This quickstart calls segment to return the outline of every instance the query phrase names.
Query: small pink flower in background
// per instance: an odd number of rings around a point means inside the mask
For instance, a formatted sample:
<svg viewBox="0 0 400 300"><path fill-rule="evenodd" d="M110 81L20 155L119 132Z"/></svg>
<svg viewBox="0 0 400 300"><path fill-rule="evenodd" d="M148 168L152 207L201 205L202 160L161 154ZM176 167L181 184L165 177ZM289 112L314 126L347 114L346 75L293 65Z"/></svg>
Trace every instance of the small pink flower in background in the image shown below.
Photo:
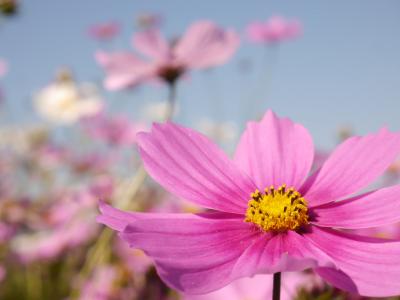
<svg viewBox="0 0 400 300"><path fill-rule="evenodd" d="M12 226L6 223L0 221L0 245L8 241L15 233L15 228Z"/></svg>
<svg viewBox="0 0 400 300"><path fill-rule="evenodd" d="M49 143L44 145L37 150L37 154L38 160L43 167L50 168L54 168L60 165L66 161L69 157L70 156L70 152L67 148L53 144Z"/></svg>
<svg viewBox="0 0 400 300"><path fill-rule="evenodd" d="M104 23L96 24L90 27L88 32L90 36L94 39L101 40L99 41L106 40L110 40L114 38L120 31L120 24L114 21Z"/></svg>
<svg viewBox="0 0 400 300"><path fill-rule="evenodd" d="M8 63L4 60L0 58L0 78L6 75L8 71Z"/></svg>
<svg viewBox="0 0 400 300"><path fill-rule="evenodd" d="M257 300L261 300L270 299L272 292L272 275L257 275L251 278L243 278L236 281L221 289L209 294L201 295L189 295L183 296L183 300L219 300L223 299L236 300L242 300L246 299ZM311 274L296 272L292 272L288 273L284 273L282 277L281 300L290 300L294 299L301 287L302 288L309 290L315 287L318 287L322 285L321 281L318 278Z"/></svg>
<svg viewBox="0 0 400 300"><path fill-rule="evenodd" d="M139 14L136 18L136 22L137 26L141 29L150 29L157 28L161 26L163 22L163 19L161 15L152 13L141 13L143 14Z"/></svg>
<svg viewBox="0 0 400 300"><path fill-rule="evenodd" d="M337 230L376 227L399 222L400 186L392 186L356 196L351 196L365 187L382 174L400 152L400 134L392 133L385 129L365 137L355 137L348 139L336 148L322 166L309 176L314 154L314 148L311 136L304 127L285 118L279 118L269 110L260 122L250 122L242 136L232 161L214 144L204 136L190 129L170 123L154 125L151 133L140 133L138 139L139 150L146 169L152 177L171 193L211 210L201 214L159 213L144 213L124 212L102 203L98 221L120 232L120 236L133 247L141 249L154 260L159 275L171 287L188 294L204 294L220 289L237 279L263 273L298 271L311 268L326 281L336 287L352 293L368 296L390 296L400 294L398 279L400 275L400 241L364 237Z"/></svg>
<svg viewBox="0 0 400 300"><path fill-rule="evenodd" d="M105 142L111 145L120 146L128 146L133 145L136 141L136 135L138 131L142 131L145 129L145 125L141 123L134 123L124 116L120 115L115 116L111 116L101 113L94 116L82 119L81 122L86 133L91 137Z"/></svg>
<svg viewBox="0 0 400 300"><path fill-rule="evenodd" d="M91 195L98 199L106 199L111 197L114 191L114 187L115 187L114 181L112 177L107 175L102 175L97 178L89 185L88 189Z"/></svg>
<svg viewBox="0 0 400 300"><path fill-rule="evenodd" d="M108 300L113 299L112 296L114 296L114 282L117 278L118 274L117 270L111 266L102 266L95 269L95 272L91 279L86 282L83 288L79 299L86 300Z"/></svg>
<svg viewBox="0 0 400 300"><path fill-rule="evenodd" d="M134 47L150 60L144 60L129 52L121 52L107 53L103 51L97 51L96 56L97 61L105 70L107 75L104 84L107 89L112 90L117 90L132 87L142 83L156 80L160 80L169 83L173 83L186 72L192 69L201 69L208 68L220 65L226 62L235 52L239 44L239 37L233 30L224 30L210 21L200 21L191 25L185 34L173 44L167 42L158 30L148 30L141 32L135 34L133 40Z"/></svg>
<svg viewBox="0 0 400 300"><path fill-rule="evenodd" d="M92 153L78 154L70 158L70 166L75 172L80 173L102 173L107 171L111 164L115 161L115 157L109 154L94 152L90 152Z"/></svg>
<svg viewBox="0 0 400 300"><path fill-rule="evenodd" d="M271 44L278 43L295 38L301 35L302 31L302 27L300 23L296 20L287 20L279 16L275 16L264 22L255 22L248 25L247 32L247 36L249 40L255 43L264 43Z"/></svg>
<svg viewBox="0 0 400 300"><path fill-rule="evenodd" d="M20 234L12 240L11 245L12 250L23 263L30 263L34 261L47 261L56 259L66 251L82 245L94 237L99 228L94 222L95 212L94 208L98 201L96 197L85 189L72 192L59 201L54 203L42 217L43 222L42 227L32 232Z"/></svg>

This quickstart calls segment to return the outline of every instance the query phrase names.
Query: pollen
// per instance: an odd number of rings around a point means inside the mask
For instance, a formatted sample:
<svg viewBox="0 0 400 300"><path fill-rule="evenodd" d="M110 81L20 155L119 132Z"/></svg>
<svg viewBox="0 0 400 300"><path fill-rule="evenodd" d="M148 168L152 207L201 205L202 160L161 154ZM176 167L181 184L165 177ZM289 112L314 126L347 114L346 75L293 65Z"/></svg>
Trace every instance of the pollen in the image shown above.
<svg viewBox="0 0 400 300"><path fill-rule="evenodd" d="M297 230L302 226L308 224L308 210L306 200L293 188L287 189L285 184L276 189L272 186L266 189L263 193L258 190L251 194L251 198L248 203L248 208L245 217L245 222L252 222L265 231L278 231Z"/></svg>

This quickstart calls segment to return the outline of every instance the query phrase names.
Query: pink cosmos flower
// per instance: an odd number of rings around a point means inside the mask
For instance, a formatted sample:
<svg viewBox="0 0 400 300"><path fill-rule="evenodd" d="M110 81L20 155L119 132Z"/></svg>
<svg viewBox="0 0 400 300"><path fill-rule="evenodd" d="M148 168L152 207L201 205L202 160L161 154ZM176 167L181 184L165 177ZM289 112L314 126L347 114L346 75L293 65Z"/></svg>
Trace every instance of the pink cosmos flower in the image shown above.
<svg viewBox="0 0 400 300"><path fill-rule="evenodd" d="M129 52L122 52L108 53L101 51L96 52L96 58L99 64L104 67L107 74L104 84L107 89L112 90L117 90L134 86L147 81L161 80L170 83L174 82L187 71L191 69L199 69L213 67L224 63L233 55L239 44L239 37L234 31L230 30L225 31L210 21L199 21L190 26L185 34L175 43L168 43L158 30L149 30L135 34L133 40L134 47L141 53L149 58L149 60L144 60Z"/></svg>
<svg viewBox="0 0 400 300"><path fill-rule="evenodd" d="M110 40L116 36L119 33L120 29L120 24L114 21L110 21L112 22L108 22L94 25L90 27L88 32L91 37L98 40Z"/></svg>
<svg viewBox="0 0 400 300"><path fill-rule="evenodd" d="M270 44L277 43L295 38L299 36L302 31L301 24L296 20L287 20L279 16L274 16L265 22L255 22L250 24L247 29L247 35L249 40L255 43L266 43Z"/></svg>
<svg viewBox="0 0 400 300"><path fill-rule="evenodd" d="M318 170L308 175L313 162L314 148L311 136L304 127L285 118L279 118L269 110L260 122L250 122L241 138L232 161L214 144L196 131L170 123L154 125L151 133L140 133L138 139L139 150L146 169L152 177L171 193L213 210L205 213L195 214L164 214L124 212L103 204L98 221L120 232L120 236L133 247L141 249L154 259L158 273L169 286L188 294L203 294L219 289L237 279L261 273L272 273L288 271L298 271L311 268L321 277L336 287L353 293L370 296L388 296L400 294L400 242L384 239L365 237L337 230L373 227L400 221L400 186L385 188L356 196L351 196L367 185L384 172L400 151L400 134L390 133L387 129L362 137L350 138L337 147Z"/></svg>

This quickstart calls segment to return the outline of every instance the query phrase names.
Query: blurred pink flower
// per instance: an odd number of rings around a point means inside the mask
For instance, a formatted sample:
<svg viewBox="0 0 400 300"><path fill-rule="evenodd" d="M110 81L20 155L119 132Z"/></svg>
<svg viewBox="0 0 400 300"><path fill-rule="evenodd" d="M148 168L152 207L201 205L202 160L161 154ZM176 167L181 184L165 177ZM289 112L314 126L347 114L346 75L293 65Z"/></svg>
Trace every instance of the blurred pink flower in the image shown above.
<svg viewBox="0 0 400 300"><path fill-rule="evenodd" d="M44 145L37 150L37 156L36 156L38 160L43 167L50 168L54 168L60 165L65 162L68 158L70 154L70 152L67 148L53 144L49 143Z"/></svg>
<svg viewBox="0 0 400 300"><path fill-rule="evenodd" d="M311 136L304 127L285 118L279 118L272 111L268 111L260 122L250 122L241 138L232 161L214 144L204 136L195 131L172 123L154 124L151 133L140 133L138 139L139 150L147 172L168 191L213 211L199 214L166 214L125 212L103 204L98 221L119 232L121 237L133 247L141 249L154 259L159 275L170 287L189 294L205 294L221 288L237 279L260 274L302 270L311 268L321 277L334 286L352 293L370 296L391 296L400 294L400 242L383 239L364 237L340 231L335 228L352 229L382 226L400 221L399 209L400 205L400 186L394 186L351 197L382 174L400 152L400 134L383 129L377 133L348 139L336 148L322 166L308 177L313 162L314 148Z"/></svg>
<svg viewBox="0 0 400 300"><path fill-rule="evenodd" d="M255 22L248 25L247 32L247 36L250 41L257 43L269 43L267 44L277 43L298 37L301 34L302 30L301 24L296 20L287 20L279 16L275 16L264 22Z"/></svg>
<svg viewBox="0 0 400 300"><path fill-rule="evenodd" d="M110 40L116 36L120 31L120 24L114 21L109 21L111 22L102 23L94 25L90 27L88 32L91 37L98 40Z"/></svg>
<svg viewBox="0 0 400 300"><path fill-rule="evenodd" d="M8 70L8 63L4 60L0 58L0 78L4 76L4 74L5 76Z"/></svg>
<svg viewBox="0 0 400 300"><path fill-rule="evenodd" d="M104 67L107 74L104 84L107 89L112 90L117 90L134 86L148 81L161 80L168 83L173 83L184 73L191 69L199 69L213 67L224 63L233 55L239 44L239 37L234 31L230 30L225 31L210 21L200 21L191 25L183 36L176 43L169 43L163 38L158 30L149 30L134 34L133 43L136 49L151 60L144 60L129 52L123 52L107 53L99 50L96 54L96 58L99 64Z"/></svg>
<svg viewBox="0 0 400 300"><path fill-rule="evenodd" d="M110 266L101 266L95 269L94 274L84 285L82 289L81 294L79 299L86 300L107 300L114 299L114 283L117 278L117 271L114 267Z"/></svg>
<svg viewBox="0 0 400 300"><path fill-rule="evenodd" d="M95 195L90 192L90 188L86 187L76 191L66 192L66 195L58 200L54 199L51 204L42 214L42 225L31 232L20 234L13 239L11 243L13 251L23 263L29 263L34 261L49 260L56 259L66 251L71 250L86 243L89 240L94 237L99 228L94 221L95 221L96 208L98 201Z"/></svg>
<svg viewBox="0 0 400 300"><path fill-rule="evenodd" d="M82 119L81 123L86 133L92 138L100 140L105 142L111 145L120 146L129 146L136 143L136 135L139 131L143 131L145 129L145 125L141 123L132 123L129 119L125 117L120 115L116 116L110 116L103 113L101 113L94 116Z"/></svg>
<svg viewBox="0 0 400 300"><path fill-rule="evenodd" d="M56 227L38 231L30 234L25 234L15 237L11 244L14 252L23 263L30 263L34 261L46 261L55 259L64 253L64 251L71 250L85 243L90 239L93 238L98 228L94 223L93 211L92 214L84 214L80 217L74 216L74 220Z"/></svg>
<svg viewBox="0 0 400 300"><path fill-rule="evenodd" d="M84 173L88 172L95 173L99 173L106 172L110 165L116 158L107 153L92 152L90 153L81 154L77 154L74 156L70 157L70 166L75 172L80 173Z"/></svg>
<svg viewBox="0 0 400 300"><path fill-rule="evenodd" d="M0 245L8 241L15 233L15 228L12 226L6 223L0 221Z"/></svg>
<svg viewBox="0 0 400 300"><path fill-rule="evenodd" d="M111 197L114 191L114 187L115 187L113 178L111 176L107 175L103 175L98 177L89 185L88 190L96 199L106 199Z"/></svg>

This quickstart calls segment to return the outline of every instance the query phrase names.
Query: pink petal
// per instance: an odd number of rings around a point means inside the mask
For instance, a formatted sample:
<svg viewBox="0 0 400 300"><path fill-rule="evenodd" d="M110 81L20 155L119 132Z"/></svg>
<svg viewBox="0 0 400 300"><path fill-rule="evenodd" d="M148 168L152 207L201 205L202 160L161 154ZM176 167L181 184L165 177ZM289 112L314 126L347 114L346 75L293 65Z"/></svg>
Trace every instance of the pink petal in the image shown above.
<svg viewBox="0 0 400 300"><path fill-rule="evenodd" d="M249 122L246 129L241 138L235 154L235 161L242 169L248 173L255 182L261 191L273 184L276 188L285 183L289 187L299 188L301 184L310 170L313 160L314 149L312 139L307 130L300 125L292 122L288 119L278 118L272 111L268 111L260 122Z"/></svg>
<svg viewBox="0 0 400 300"><path fill-rule="evenodd" d="M148 57L160 60L167 58L169 55L169 46L166 40L162 36L158 29L150 29L148 30L136 33L133 38L133 44L136 49Z"/></svg>
<svg viewBox="0 0 400 300"><path fill-rule="evenodd" d="M354 137L347 140L337 147L320 169L309 178L301 189L304 196L309 202L311 206L321 205L354 193L365 187L384 172L384 171L393 161L400 152L400 135L392 133L383 128L378 134L371 134L364 137Z"/></svg>
<svg viewBox="0 0 400 300"><path fill-rule="evenodd" d="M107 76L104 82L105 88L109 90L117 90L134 86L140 83L144 80L153 77L155 71L153 66L141 60L132 54L127 52L123 52L107 53L99 50L96 54L96 61L105 69Z"/></svg>
<svg viewBox="0 0 400 300"><path fill-rule="evenodd" d="M323 266L328 266L332 267L334 265L330 257L294 231L288 231L288 232L275 235L266 239L266 234L262 235L244 252L235 265L233 272L239 272L245 276L252 276L256 273L271 273L290 271L301 271L308 268L313 268Z"/></svg>
<svg viewBox="0 0 400 300"><path fill-rule="evenodd" d="M400 186L396 186L382 189L346 200L328 204L323 206L312 209L316 219L314 223L320 226L351 229L376 227L395 223L400 221Z"/></svg>
<svg viewBox="0 0 400 300"><path fill-rule="evenodd" d="M101 215L97 216L96 221L105 225L109 227L114 230L121 232L125 229L127 225L134 222L138 220L154 219L155 218L160 219L164 218L166 219L187 218L191 219L193 215L189 214L175 213L163 213L133 212L129 212L118 209L111 206L102 201L99 202L99 207ZM239 218L236 214L223 213L217 212L210 212L206 214L208 219L214 218L218 219L231 218ZM200 217L203 214L199 214Z"/></svg>
<svg viewBox="0 0 400 300"><path fill-rule="evenodd" d="M225 63L234 53L238 47L240 42L239 37L234 31L230 30L226 31L219 27L211 21L200 21L191 25L183 37L179 40L174 52L178 60L192 68L206 68L216 66Z"/></svg>
<svg viewBox="0 0 400 300"><path fill-rule="evenodd" d="M148 255L154 259L159 274L167 284L174 288L191 294L206 293L222 287L240 276L240 273L231 273L236 261L243 252L260 233L240 218L233 218L229 216L220 219L208 214L198 215L185 215L174 218L157 217L134 221L127 226L121 237L133 247L141 249Z"/></svg>
<svg viewBox="0 0 400 300"><path fill-rule="evenodd" d="M305 235L305 238L312 242L333 259L338 270L332 269L317 269L318 274L333 285L345 290L365 296L379 297L392 296L400 294L400 286L399 282L400 274L400 242L368 238L344 233L332 230L320 228L314 226L312 232Z"/></svg>
<svg viewBox="0 0 400 300"><path fill-rule="evenodd" d="M236 167L219 148L204 136L197 132L171 123L162 125L154 124L151 133L139 133L138 138L139 151L146 169L152 177L170 192L180 197L194 202L205 207L223 211L241 214L245 213L250 195L255 190L255 186L247 176L241 172Z"/></svg>
<svg viewBox="0 0 400 300"><path fill-rule="evenodd" d="M138 219L143 214L127 212L114 208L102 201L99 202L99 208L101 213L102 214L96 217L96 221L102 224L106 225L112 229L118 231L123 231L128 224Z"/></svg>

